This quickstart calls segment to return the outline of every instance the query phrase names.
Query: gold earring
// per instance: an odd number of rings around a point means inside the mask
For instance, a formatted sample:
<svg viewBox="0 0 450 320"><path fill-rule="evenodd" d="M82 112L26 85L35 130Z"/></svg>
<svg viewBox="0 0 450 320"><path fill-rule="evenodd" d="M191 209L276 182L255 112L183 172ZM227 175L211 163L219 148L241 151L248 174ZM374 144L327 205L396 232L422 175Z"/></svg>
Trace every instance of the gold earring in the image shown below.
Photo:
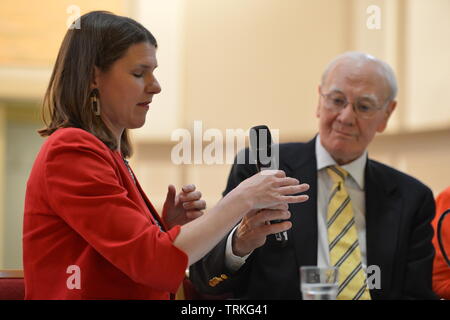
<svg viewBox="0 0 450 320"><path fill-rule="evenodd" d="M91 103L93 111L96 116L100 116L101 112L101 106L100 101L98 97L98 90L96 89L94 89L91 95Z"/></svg>

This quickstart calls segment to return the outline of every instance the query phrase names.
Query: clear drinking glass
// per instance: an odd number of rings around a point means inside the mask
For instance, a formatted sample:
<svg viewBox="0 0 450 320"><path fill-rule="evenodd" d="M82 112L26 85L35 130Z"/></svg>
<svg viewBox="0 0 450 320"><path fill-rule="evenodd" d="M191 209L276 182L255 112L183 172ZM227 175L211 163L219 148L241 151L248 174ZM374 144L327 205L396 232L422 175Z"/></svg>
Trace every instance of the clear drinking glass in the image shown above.
<svg viewBox="0 0 450 320"><path fill-rule="evenodd" d="M300 277L302 296L304 300L336 300L337 293L338 289L338 267L326 267L308 266L304 266L300 268Z"/></svg>

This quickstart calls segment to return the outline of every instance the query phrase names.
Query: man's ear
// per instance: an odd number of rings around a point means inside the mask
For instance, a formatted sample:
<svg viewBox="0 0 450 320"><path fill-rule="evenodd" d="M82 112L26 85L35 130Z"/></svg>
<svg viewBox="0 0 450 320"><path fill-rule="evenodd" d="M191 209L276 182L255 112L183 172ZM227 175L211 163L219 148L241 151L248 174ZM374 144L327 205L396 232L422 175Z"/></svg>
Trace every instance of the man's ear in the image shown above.
<svg viewBox="0 0 450 320"><path fill-rule="evenodd" d="M318 101L316 111L316 117L319 118L320 118L320 106L321 90L321 85L319 85L318 88Z"/></svg>
<svg viewBox="0 0 450 320"><path fill-rule="evenodd" d="M384 118L380 123L377 129L377 132L381 133L386 129L388 121L390 117L395 109L397 105L397 101L395 100L394 100L390 102L389 103L385 110L384 111L384 115L383 113Z"/></svg>
<svg viewBox="0 0 450 320"><path fill-rule="evenodd" d="M98 88L99 84L100 70L97 66L94 66L94 70L91 81L91 90L97 88Z"/></svg>

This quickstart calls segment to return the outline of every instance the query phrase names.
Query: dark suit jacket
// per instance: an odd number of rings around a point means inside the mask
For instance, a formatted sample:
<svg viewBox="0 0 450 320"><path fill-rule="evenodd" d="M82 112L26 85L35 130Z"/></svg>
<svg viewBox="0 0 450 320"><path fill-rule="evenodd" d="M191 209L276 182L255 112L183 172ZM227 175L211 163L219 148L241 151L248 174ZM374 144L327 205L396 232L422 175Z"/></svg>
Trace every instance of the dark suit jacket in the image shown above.
<svg viewBox="0 0 450 320"><path fill-rule="evenodd" d="M435 209L432 191L416 179L378 162L368 159L365 171L367 259L368 265L378 265L381 270L381 289L370 289L372 299L432 299L436 297L432 290L432 266L434 251L432 243L433 231L430 222L433 218ZM234 273L227 269L224 264L226 237L208 255L191 267L189 276L199 291L210 294L222 294L231 291L236 298L251 299L300 299L299 266L317 265L318 228L317 223L317 166L315 154L315 139L307 143L289 143L279 145L280 159L279 168L285 171L287 175L309 184L311 189L307 192L311 199L304 203L290 205L292 229L288 231L288 245L282 248L272 235L268 237L266 243L251 254L244 265ZM255 165L246 164L235 164L232 168L224 194L228 193L242 181L256 173ZM209 280L222 274L227 275L227 279L215 283L211 287ZM247 160L249 150L245 150Z"/></svg>

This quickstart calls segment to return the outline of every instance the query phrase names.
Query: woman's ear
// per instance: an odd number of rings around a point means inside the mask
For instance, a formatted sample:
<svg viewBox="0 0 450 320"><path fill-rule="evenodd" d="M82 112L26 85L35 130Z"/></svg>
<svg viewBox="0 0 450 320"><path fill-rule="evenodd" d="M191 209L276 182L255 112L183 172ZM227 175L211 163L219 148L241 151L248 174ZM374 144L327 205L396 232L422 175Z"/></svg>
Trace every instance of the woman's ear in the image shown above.
<svg viewBox="0 0 450 320"><path fill-rule="evenodd" d="M91 81L91 90L97 88L98 88L99 84L100 70L97 66L94 66L94 70Z"/></svg>

